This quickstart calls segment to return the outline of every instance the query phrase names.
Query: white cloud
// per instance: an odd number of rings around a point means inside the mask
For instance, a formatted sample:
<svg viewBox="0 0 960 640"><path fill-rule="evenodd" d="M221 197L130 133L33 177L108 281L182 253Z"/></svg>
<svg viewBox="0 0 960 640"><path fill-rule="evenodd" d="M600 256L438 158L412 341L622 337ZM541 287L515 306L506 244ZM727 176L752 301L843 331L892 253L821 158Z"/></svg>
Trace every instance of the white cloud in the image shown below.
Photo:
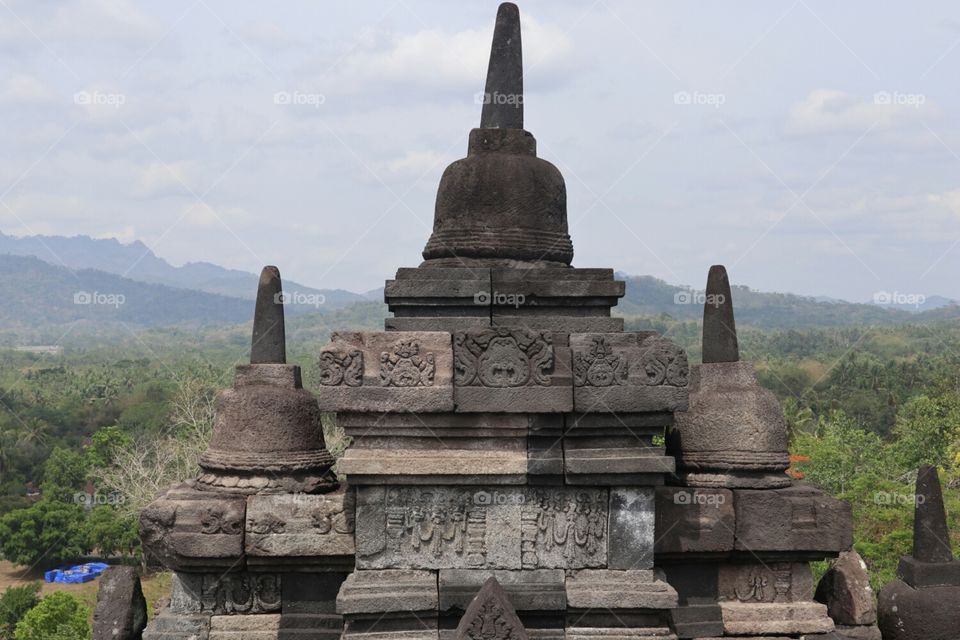
<svg viewBox="0 0 960 640"><path fill-rule="evenodd" d="M871 128L885 129L905 124L918 122L922 118L930 118L937 114L936 109L926 101L926 96L895 91L881 91L865 98L842 91L821 88L811 91L804 100L792 107L788 116L786 127L788 133L800 134L842 132L861 133Z"/></svg>
<svg viewBox="0 0 960 640"><path fill-rule="evenodd" d="M481 28L452 32L429 29L410 34L398 34L385 46L367 33L366 48L351 55L341 63L342 79L366 83L379 79L418 85L423 87L446 88L467 86L482 90L482 79L486 71L490 53L491 33L489 25ZM565 32L555 25L542 23L526 14L523 19L523 52L525 69L549 70L562 62L571 48L569 39Z"/></svg>
<svg viewBox="0 0 960 640"><path fill-rule="evenodd" d="M0 92L0 103L12 105L35 105L50 104L56 100L56 94L46 85L38 79L30 75L22 74L14 74L9 78Z"/></svg>
<svg viewBox="0 0 960 640"><path fill-rule="evenodd" d="M252 219L248 211L238 207L214 207L204 202L194 202L186 205L181 209L182 223L192 226L206 228L243 226Z"/></svg>
<svg viewBox="0 0 960 640"><path fill-rule="evenodd" d="M440 154L431 150L409 151L399 157L384 163L385 168L391 173L417 177L434 170L440 170L451 161Z"/></svg>
<svg viewBox="0 0 960 640"><path fill-rule="evenodd" d="M140 182L140 194L147 197L158 197L182 195L192 195L196 190L191 184L193 177L191 170L191 163L187 162L171 163L164 163L156 162L149 165L142 170Z"/></svg>

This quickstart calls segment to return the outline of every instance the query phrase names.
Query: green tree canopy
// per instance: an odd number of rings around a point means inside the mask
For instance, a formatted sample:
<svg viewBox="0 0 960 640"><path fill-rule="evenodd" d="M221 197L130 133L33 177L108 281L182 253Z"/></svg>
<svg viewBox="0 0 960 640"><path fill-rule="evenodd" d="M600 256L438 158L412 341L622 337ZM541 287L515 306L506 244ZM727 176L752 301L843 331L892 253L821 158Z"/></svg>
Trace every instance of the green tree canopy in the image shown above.
<svg viewBox="0 0 960 640"><path fill-rule="evenodd" d="M87 536L84 530L82 508L76 505L58 502L48 499L44 499L27 508L11 511L0 518L0 555L14 564L47 568L75 558L87 551Z"/></svg>
<svg viewBox="0 0 960 640"><path fill-rule="evenodd" d="M78 598L65 592L55 592L46 596L34 607L26 613L21 621L17 624L14 636L15 640L90 640L92 632L89 622L90 611Z"/></svg>

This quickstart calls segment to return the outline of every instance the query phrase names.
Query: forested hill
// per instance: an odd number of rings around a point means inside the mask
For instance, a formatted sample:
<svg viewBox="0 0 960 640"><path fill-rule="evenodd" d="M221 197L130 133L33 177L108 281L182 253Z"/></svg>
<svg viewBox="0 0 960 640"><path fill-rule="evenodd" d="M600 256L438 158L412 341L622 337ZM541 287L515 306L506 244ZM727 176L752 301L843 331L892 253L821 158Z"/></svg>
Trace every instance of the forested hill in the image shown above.
<svg viewBox="0 0 960 640"><path fill-rule="evenodd" d="M240 323L250 319L253 305L249 300L140 282L96 270L84 269L74 271L52 265L33 257L0 255L0 330L6 337L15 336L20 344L57 342L58 334L125 334L138 328L175 325L198 328Z"/></svg>
<svg viewBox="0 0 960 640"><path fill-rule="evenodd" d="M143 282L193 290L251 300L255 298L259 274L227 268L207 262L192 262L179 266L174 266L158 256L142 242L122 243L113 238L91 238L87 236L39 236L15 237L0 233L0 254L35 257L53 265L76 269L93 269ZM302 296L322 296L325 310L340 308L348 304L366 300L363 295L339 289L315 289L285 278L284 282L286 291L295 291Z"/></svg>
<svg viewBox="0 0 960 640"><path fill-rule="evenodd" d="M935 318L942 319L958 316L958 307L954 305L919 313L867 304L860 304L841 301L819 301L815 298L783 293L768 293L755 291L745 286L733 286L732 291L737 325L766 329L795 329L823 327L890 325L908 322L923 322ZM615 309L616 314L631 317L660 317L664 315L676 320L698 320L702 318L704 300L688 287L674 285L650 276L629 276L620 273L617 277L626 280L626 294Z"/></svg>

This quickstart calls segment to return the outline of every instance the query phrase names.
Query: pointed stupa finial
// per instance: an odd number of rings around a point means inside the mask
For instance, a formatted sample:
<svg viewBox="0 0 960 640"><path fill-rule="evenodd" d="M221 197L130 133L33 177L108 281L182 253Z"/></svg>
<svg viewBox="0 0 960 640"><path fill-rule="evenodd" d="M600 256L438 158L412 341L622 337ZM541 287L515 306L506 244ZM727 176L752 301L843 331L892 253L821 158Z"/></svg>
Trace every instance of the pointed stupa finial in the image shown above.
<svg viewBox="0 0 960 640"><path fill-rule="evenodd" d="M523 129L523 74L520 17L517 5L510 3L502 3L499 7L496 20L486 81L480 128L496 128Z"/></svg>
<svg viewBox="0 0 960 640"><path fill-rule="evenodd" d="M265 266L261 273L255 306L250 363L255 364L286 364L285 343L285 328L281 278L277 266Z"/></svg>
<svg viewBox="0 0 960 640"><path fill-rule="evenodd" d="M954 560L947 523L942 491L936 466L924 465L919 468L916 486L915 499L914 542L913 557L921 562L936 563L952 562Z"/></svg>
<svg viewBox="0 0 960 640"><path fill-rule="evenodd" d="M729 278L724 265L712 265L709 271L705 295L702 343L702 362L706 363L739 362L739 350Z"/></svg>

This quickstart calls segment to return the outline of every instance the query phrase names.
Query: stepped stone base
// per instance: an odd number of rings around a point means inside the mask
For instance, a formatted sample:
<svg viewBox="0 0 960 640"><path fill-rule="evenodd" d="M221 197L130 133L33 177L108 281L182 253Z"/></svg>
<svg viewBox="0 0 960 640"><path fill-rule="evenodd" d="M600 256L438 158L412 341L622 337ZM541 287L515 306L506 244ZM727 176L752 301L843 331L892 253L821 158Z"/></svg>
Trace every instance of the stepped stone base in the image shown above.
<svg viewBox="0 0 960 640"><path fill-rule="evenodd" d="M670 616L673 628L679 639L691 639L721 635L723 631L722 613L718 604L693 604L680 607L671 611Z"/></svg>
<svg viewBox="0 0 960 640"><path fill-rule="evenodd" d="M838 638L842 640L882 640L882 635L877 625L858 625L854 626L842 625L837 625L835 629L835 633Z"/></svg>
<svg viewBox="0 0 960 640"><path fill-rule="evenodd" d="M226 615L212 616L210 620L211 624L209 640L278 640L281 616L277 614L265 614L263 615Z"/></svg>
<svg viewBox="0 0 960 640"><path fill-rule="evenodd" d="M834 631L834 622L827 616L827 606L814 602L770 603L721 602L720 606L722 613L725 635L785 634L807 634L828 633Z"/></svg>
<svg viewBox="0 0 960 640"><path fill-rule="evenodd" d="M143 640L209 640L211 621L211 616L207 614L188 615L171 612L168 608L151 621L143 633Z"/></svg>
<svg viewBox="0 0 960 640"><path fill-rule="evenodd" d="M573 627L566 630L566 640L676 640L677 636L666 627L660 627L637 629L611 628L585 628Z"/></svg>

